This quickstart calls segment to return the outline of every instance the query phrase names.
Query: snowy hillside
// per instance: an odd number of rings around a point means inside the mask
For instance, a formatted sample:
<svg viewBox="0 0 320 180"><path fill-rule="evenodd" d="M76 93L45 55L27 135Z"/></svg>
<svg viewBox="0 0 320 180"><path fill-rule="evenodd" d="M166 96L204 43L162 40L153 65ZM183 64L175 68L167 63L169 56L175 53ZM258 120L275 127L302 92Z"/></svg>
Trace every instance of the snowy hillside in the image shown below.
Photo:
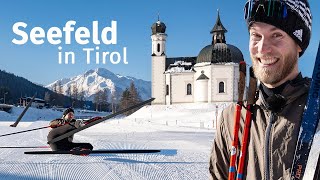
<svg viewBox="0 0 320 180"><path fill-rule="evenodd" d="M63 94L68 95L67 91L72 88L75 84L79 92L84 91L84 95L87 100L93 100L93 95L97 93L98 91L106 89L110 93L115 91L120 94L127 88L129 88L131 82L133 81L140 95L143 100L147 99L151 97L151 82L138 79L132 77L117 75L108 70L104 68L96 68L98 69L88 71L81 75L76 76L71 78L66 78L58 80L46 86L47 88L52 90L55 84L61 84L62 88Z"/></svg>

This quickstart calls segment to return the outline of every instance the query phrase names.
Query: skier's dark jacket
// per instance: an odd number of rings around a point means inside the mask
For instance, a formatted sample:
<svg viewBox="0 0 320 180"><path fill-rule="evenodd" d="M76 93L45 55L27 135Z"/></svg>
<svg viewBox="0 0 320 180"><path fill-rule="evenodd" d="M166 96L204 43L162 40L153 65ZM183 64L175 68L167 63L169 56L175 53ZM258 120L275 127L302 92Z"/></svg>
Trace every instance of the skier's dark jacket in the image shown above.
<svg viewBox="0 0 320 180"><path fill-rule="evenodd" d="M260 86L258 94L258 98L254 107L251 124L248 148L245 165L244 179L251 180L288 180L290 176L290 172L300 125L301 119L307 98L310 80L302 77L300 73L301 78L294 82L290 80L284 87L281 94L286 99L285 104L272 111L264 96ZM228 175L230 160L230 153L233 134L235 104L232 104L224 109L218 123L217 131L215 136L209 164L210 179L224 180L228 179ZM244 126L244 122L246 111L242 107L241 115L241 119L239 135L239 144L241 144L242 135ZM240 154L238 149L238 159Z"/></svg>
<svg viewBox="0 0 320 180"><path fill-rule="evenodd" d="M47 137L47 140L50 141L55 138L66 133L75 129L79 127L79 125L80 127L82 122L79 120L72 119L71 121L68 121L64 119L54 119L56 120L52 120L49 125L52 127L52 128L49 133ZM73 135L70 136L66 138L61 140L61 141L65 141L72 142L73 140Z"/></svg>

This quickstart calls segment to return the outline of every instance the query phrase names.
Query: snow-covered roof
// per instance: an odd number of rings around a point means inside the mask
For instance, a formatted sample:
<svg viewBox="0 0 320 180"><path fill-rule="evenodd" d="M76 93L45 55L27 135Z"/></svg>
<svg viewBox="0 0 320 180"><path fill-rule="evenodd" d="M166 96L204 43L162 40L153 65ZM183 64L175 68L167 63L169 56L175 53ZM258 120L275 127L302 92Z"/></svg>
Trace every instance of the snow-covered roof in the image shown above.
<svg viewBox="0 0 320 180"><path fill-rule="evenodd" d="M190 72L194 72L193 68L191 67L193 66L192 62L183 61L179 60L181 61L175 61L172 65L171 63L165 72L166 73L179 73Z"/></svg>

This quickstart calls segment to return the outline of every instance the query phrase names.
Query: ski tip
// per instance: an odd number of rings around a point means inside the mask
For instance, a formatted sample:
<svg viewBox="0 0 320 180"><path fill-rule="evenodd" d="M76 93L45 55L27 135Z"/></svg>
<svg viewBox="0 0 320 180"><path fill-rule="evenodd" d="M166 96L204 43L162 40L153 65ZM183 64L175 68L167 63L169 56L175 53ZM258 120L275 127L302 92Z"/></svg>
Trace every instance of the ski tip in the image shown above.
<svg viewBox="0 0 320 180"><path fill-rule="evenodd" d="M240 65L244 64L245 66L246 62L244 61L240 61L239 65L240 63Z"/></svg>
<svg viewBox="0 0 320 180"><path fill-rule="evenodd" d="M246 73L246 65L245 61L241 61L239 65L239 71L244 73L245 75Z"/></svg>

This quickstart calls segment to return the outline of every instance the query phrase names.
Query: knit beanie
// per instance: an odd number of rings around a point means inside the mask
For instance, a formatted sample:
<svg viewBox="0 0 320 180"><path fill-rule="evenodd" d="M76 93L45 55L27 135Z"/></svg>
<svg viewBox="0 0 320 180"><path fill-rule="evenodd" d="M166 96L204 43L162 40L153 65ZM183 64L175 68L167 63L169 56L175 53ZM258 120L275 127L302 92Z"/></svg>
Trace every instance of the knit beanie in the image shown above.
<svg viewBox="0 0 320 180"><path fill-rule="evenodd" d="M309 44L311 35L312 17L309 4L307 0L248 0L244 8L245 18L249 28L254 22L263 22L274 26L284 31L299 45L302 50L299 55L301 57L307 48Z"/></svg>
<svg viewBox="0 0 320 180"><path fill-rule="evenodd" d="M63 117L65 117L68 113L73 112L74 114L74 110L71 108L66 109L63 113Z"/></svg>

